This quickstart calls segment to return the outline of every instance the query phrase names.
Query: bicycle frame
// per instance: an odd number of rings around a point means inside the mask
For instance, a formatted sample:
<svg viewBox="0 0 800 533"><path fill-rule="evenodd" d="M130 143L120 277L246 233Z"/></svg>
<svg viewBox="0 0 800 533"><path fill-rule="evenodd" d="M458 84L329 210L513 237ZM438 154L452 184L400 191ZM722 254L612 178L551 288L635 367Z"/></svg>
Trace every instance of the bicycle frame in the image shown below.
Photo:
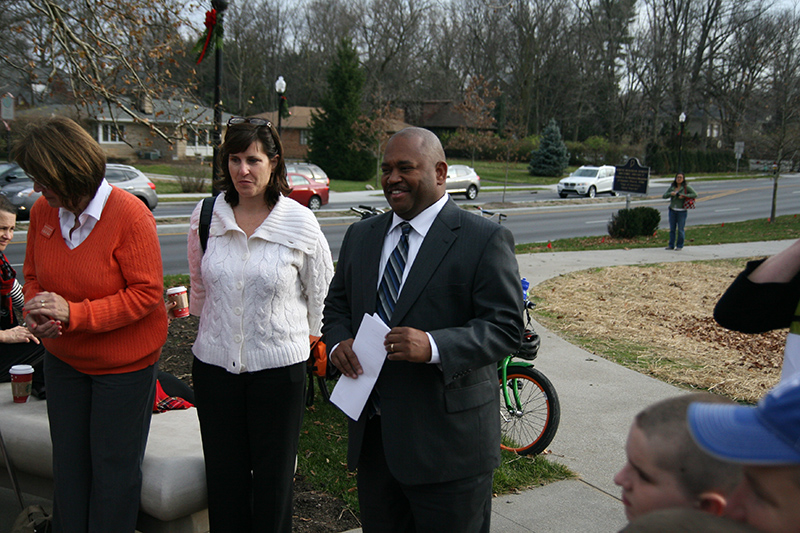
<svg viewBox="0 0 800 533"><path fill-rule="evenodd" d="M514 386L514 394L513 403L507 386L508 368L521 367L529 368L535 366L531 363L519 361L514 361L512 355L508 355L498 363L498 369L502 375L501 388L505 402L506 409L510 412L519 412L519 407L521 404L521 400L518 389Z"/></svg>

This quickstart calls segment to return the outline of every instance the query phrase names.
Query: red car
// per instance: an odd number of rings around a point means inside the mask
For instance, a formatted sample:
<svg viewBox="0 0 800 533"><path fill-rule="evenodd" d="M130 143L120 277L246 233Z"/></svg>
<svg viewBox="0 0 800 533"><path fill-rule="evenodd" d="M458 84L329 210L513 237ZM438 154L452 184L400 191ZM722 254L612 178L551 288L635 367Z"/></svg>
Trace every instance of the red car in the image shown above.
<svg viewBox="0 0 800 533"><path fill-rule="evenodd" d="M287 173L287 182L292 189L288 197L313 210L318 210L322 206L327 204L329 199L329 187L325 184L310 180L301 174L293 173Z"/></svg>

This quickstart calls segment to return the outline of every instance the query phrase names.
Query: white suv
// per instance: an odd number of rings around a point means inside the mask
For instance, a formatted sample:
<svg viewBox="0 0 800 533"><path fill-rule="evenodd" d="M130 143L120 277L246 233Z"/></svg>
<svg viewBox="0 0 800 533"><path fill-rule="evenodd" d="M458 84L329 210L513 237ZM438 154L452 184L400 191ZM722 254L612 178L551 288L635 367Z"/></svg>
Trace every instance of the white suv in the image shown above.
<svg viewBox="0 0 800 533"><path fill-rule="evenodd" d="M572 193L593 198L600 193L609 193L615 196L616 194L612 190L615 171L615 167L606 165L601 167L591 166L583 166L579 168L569 176L561 180L557 185L557 190L560 197L565 198L570 193Z"/></svg>

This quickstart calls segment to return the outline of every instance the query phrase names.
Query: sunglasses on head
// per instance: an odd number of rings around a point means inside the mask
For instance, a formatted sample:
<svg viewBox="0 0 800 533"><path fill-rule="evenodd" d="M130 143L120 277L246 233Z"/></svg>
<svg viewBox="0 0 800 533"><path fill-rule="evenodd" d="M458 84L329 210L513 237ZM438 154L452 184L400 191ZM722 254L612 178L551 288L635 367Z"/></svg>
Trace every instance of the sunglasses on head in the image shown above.
<svg viewBox="0 0 800 533"><path fill-rule="evenodd" d="M231 117L226 124L231 127L232 125L249 123L259 127L264 126L270 128L273 126L269 120L261 118L235 117Z"/></svg>

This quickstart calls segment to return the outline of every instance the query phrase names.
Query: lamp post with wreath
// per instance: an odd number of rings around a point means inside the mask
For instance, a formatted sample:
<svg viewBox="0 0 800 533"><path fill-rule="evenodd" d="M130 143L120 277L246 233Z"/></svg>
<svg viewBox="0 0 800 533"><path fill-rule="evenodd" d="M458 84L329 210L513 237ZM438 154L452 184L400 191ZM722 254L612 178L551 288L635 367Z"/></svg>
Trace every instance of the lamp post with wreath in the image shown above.
<svg viewBox="0 0 800 533"><path fill-rule="evenodd" d="M195 45L193 51L199 54L197 61L198 65L204 59L208 51L215 50L215 86L213 111L214 109L214 125L212 135L213 156L212 177L214 183L218 181L220 169L220 153L222 122L222 111L221 82L223 63L222 51L224 32L224 13L228 6L227 0L211 0L212 9L206 12L205 30ZM215 189L215 194L219 192Z"/></svg>

